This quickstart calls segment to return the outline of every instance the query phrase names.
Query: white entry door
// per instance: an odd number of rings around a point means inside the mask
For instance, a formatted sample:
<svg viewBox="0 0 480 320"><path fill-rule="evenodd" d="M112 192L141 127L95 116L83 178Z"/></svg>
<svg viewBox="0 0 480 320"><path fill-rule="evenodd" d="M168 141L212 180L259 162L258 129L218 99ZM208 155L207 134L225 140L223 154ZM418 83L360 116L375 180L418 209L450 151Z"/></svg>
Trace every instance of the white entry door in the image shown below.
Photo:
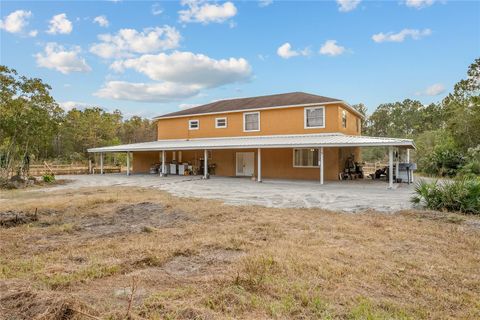
<svg viewBox="0 0 480 320"><path fill-rule="evenodd" d="M239 176L253 176L254 172L254 152L237 152L236 155L236 175Z"/></svg>

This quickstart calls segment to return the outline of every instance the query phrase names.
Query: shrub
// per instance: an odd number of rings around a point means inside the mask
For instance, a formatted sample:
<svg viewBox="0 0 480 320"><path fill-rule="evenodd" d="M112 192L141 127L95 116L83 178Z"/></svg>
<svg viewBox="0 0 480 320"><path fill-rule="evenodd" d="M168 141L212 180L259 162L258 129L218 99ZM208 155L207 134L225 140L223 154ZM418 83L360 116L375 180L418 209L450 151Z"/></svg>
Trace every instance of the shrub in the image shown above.
<svg viewBox="0 0 480 320"><path fill-rule="evenodd" d="M53 173L49 174L44 174L42 177L43 181L47 183L51 183L55 182L55 177Z"/></svg>
<svg viewBox="0 0 480 320"><path fill-rule="evenodd" d="M459 175L463 176L468 177L480 176L480 145L474 148L469 148L467 154L466 158L466 162L461 168L459 171Z"/></svg>
<svg viewBox="0 0 480 320"><path fill-rule="evenodd" d="M480 177L469 178L468 176L450 181L440 182L437 181L429 182L422 180L418 182L415 188L415 195L412 199L412 202L423 207L434 210L458 211L463 213L476 214L480 214Z"/></svg>

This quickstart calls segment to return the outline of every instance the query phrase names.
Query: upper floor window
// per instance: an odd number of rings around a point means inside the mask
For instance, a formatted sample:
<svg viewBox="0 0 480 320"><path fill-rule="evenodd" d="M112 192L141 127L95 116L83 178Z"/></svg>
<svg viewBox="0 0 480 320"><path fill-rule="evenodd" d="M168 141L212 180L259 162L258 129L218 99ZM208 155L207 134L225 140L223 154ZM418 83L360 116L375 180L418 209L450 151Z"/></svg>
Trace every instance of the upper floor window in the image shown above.
<svg viewBox="0 0 480 320"><path fill-rule="evenodd" d="M360 133L361 129L361 122L360 118L357 118L356 121L356 128L358 133Z"/></svg>
<svg viewBox="0 0 480 320"><path fill-rule="evenodd" d="M249 112L243 114L244 118L244 130L245 132L250 131L260 131L260 112Z"/></svg>
<svg viewBox="0 0 480 320"><path fill-rule="evenodd" d="M311 128L325 128L325 107L321 106L319 107L313 107L305 108L304 111L304 126L306 129Z"/></svg>
<svg viewBox="0 0 480 320"><path fill-rule="evenodd" d="M342 110L342 127L345 128L347 127L347 112L344 110Z"/></svg>
<svg viewBox="0 0 480 320"><path fill-rule="evenodd" d="M227 118L225 117L221 118L216 118L215 121L215 128L227 128Z"/></svg>
<svg viewBox="0 0 480 320"><path fill-rule="evenodd" d="M198 130L199 128L199 120L189 120L189 130Z"/></svg>

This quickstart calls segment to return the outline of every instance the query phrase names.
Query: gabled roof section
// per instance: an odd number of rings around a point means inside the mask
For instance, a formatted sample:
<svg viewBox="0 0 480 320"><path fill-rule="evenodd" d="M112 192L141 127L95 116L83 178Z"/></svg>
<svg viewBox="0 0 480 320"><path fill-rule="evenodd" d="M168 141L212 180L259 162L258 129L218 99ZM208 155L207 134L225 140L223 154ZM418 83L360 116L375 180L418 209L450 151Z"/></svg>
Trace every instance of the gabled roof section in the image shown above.
<svg viewBox="0 0 480 320"><path fill-rule="evenodd" d="M301 92L293 92L291 93L287 93L253 97L232 99L216 101L214 102L188 109L166 114L153 119L158 119L180 117L194 115L221 113L234 112L238 111L251 110L299 106L307 105L322 104L339 103L345 105L355 113L363 117L360 113L343 101L339 99L331 98L307 93Z"/></svg>

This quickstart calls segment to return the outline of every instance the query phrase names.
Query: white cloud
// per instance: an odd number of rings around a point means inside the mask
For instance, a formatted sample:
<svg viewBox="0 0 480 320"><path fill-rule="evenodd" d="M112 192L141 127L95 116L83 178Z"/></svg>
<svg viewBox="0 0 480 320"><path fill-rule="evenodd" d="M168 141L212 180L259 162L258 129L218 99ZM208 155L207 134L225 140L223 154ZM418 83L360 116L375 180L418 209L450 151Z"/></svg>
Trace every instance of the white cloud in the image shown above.
<svg viewBox="0 0 480 320"><path fill-rule="evenodd" d="M49 28L46 33L53 34L68 34L72 32L73 28L72 24L70 20L68 20L67 15L64 13L53 16L52 18L49 22Z"/></svg>
<svg viewBox="0 0 480 320"><path fill-rule="evenodd" d="M415 93L418 95L427 96L437 96L445 92L446 90L445 86L443 84L437 83L428 87L423 91Z"/></svg>
<svg viewBox="0 0 480 320"><path fill-rule="evenodd" d="M86 63L85 59L80 57L79 54L81 51L80 47L76 46L70 51L66 50L63 46L59 45L56 43L47 43L44 49L44 53L38 53L35 55L36 61L38 66L56 70L64 74L68 74L74 72L87 72L91 71L90 66Z"/></svg>
<svg viewBox="0 0 480 320"><path fill-rule="evenodd" d="M327 40L322 46L319 51L320 54L324 55L335 56L343 54L346 50L345 47L338 45L336 40Z"/></svg>
<svg viewBox="0 0 480 320"><path fill-rule="evenodd" d="M426 36L428 36L432 33L430 29L425 29L421 30L417 29L404 29L397 33L390 32L388 33L380 33L372 35L372 40L378 43L385 42L402 42L409 37L415 40L418 40Z"/></svg>
<svg viewBox="0 0 480 320"><path fill-rule="evenodd" d="M184 110L192 108L199 106L199 104L190 104L184 103L179 105L179 109Z"/></svg>
<svg viewBox="0 0 480 320"><path fill-rule="evenodd" d="M89 106L89 104L83 102L69 101L65 101L63 102L59 102L59 106L67 112L75 108L76 109L80 110L85 108Z"/></svg>
<svg viewBox="0 0 480 320"><path fill-rule="evenodd" d="M109 81L95 94L100 97L114 99L139 101L164 102L187 98L199 94L201 90L248 80L251 75L251 67L246 59L240 58L233 58L216 60L204 55L187 52L180 52L176 51L170 54L162 53L155 55L144 55L136 58L114 61L110 68L120 73L126 69L131 69L143 74L158 82L146 83L135 83L120 81Z"/></svg>
<svg viewBox="0 0 480 320"><path fill-rule="evenodd" d="M209 88L223 85L224 84L243 81L249 78L251 74L251 67L246 59L240 58L233 58L216 60L202 54L196 54L189 52L182 52L176 51L170 54L161 53L157 55L144 55L138 58L129 59L121 61L116 61L110 66L114 70L120 72L128 68L144 74L153 80L171 82L185 84L194 84L204 88Z"/></svg>
<svg viewBox="0 0 480 320"><path fill-rule="evenodd" d="M266 7L272 4L273 2L273 0L261 0L257 1L260 3L258 5L261 7Z"/></svg>
<svg viewBox="0 0 480 320"><path fill-rule="evenodd" d="M193 85L185 85L168 82L158 83L134 83L122 81L108 81L104 87L97 91L94 95L103 98L119 100L126 100L146 102L167 102L191 97L199 93L199 88Z"/></svg>
<svg viewBox="0 0 480 320"><path fill-rule="evenodd" d="M31 37L36 37L38 34L38 30L32 30L30 31L29 31L28 35Z"/></svg>
<svg viewBox="0 0 480 320"><path fill-rule="evenodd" d="M348 12L354 10L360 4L361 0L336 0L336 1L339 6L339 11L342 12Z"/></svg>
<svg viewBox="0 0 480 320"><path fill-rule="evenodd" d="M161 27L147 28L140 32L134 29L121 29L115 34L102 34L97 37L103 42L93 44L90 49L91 52L103 58L116 58L129 57L136 53L141 53L141 54L158 52L165 50L177 48L181 39L180 33L173 27L167 26Z"/></svg>
<svg viewBox="0 0 480 320"><path fill-rule="evenodd" d="M257 55L258 59L259 59L263 61L266 61L269 57L268 55L260 54Z"/></svg>
<svg viewBox="0 0 480 320"><path fill-rule="evenodd" d="M303 49L304 50L292 50L291 44L287 42L286 42L277 49L277 54L281 57L285 59L288 59L292 57L299 56L307 56L311 53L308 47Z"/></svg>
<svg viewBox="0 0 480 320"><path fill-rule="evenodd" d="M179 11L179 20L185 23L189 23L193 22L207 24L212 22L217 23L222 23L229 19L233 17L237 14L237 9L233 3L229 1L222 4L210 3L204 0L182 0L181 4L188 7L188 9Z"/></svg>
<svg viewBox="0 0 480 320"><path fill-rule="evenodd" d="M406 6L418 9L420 9L431 6L432 5L435 3L435 0L406 0L405 3Z"/></svg>
<svg viewBox="0 0 480 320"><path fill-rule="evenodd" d="M0 20L0 29L4 29L6 31L10 33L22 33L28 24L28 20L32 15L31 11L20 10L16 10L8 15L2 20Z"/></svg>
<svg viewBox="0 0 480 320"><path fill-rule="evenodd" d="M106 16L105 15L101 15L94 18L93 22L98 24L99 26L103 27L107 27L109 26L109 22Z"/></svg>
<svg viewBox="0 0 480 320"><path fill-rule="evenodd" d="M163 9L161 8L159 3L154 3L151 8L151 13L154 15L159 15L163 13Z"/></svg>

